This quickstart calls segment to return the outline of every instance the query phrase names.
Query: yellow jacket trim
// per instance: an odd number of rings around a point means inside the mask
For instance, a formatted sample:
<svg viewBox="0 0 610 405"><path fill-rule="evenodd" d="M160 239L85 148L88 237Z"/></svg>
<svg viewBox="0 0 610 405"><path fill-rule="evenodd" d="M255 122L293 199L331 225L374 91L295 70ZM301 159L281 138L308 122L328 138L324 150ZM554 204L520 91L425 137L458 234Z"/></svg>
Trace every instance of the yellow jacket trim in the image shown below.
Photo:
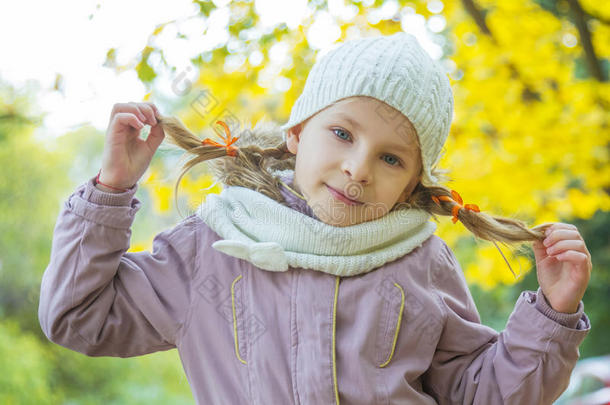
<svg viewBox="0 0 610 405"><path fill-rule="evenodd" d="M340 277L336 275L335 284L335 288L333 310L333 325L332 334L332 363L333 373L334 391L336 404L339 405L339 398L337 382L336 363L336 355L335 346L336 338L335 334L336 326L336 312L338 292L339 287Z"/></svg>
<svg viewBox="0 0 610 405"><path fill-rule="evenodd" d="M237 325L235 305L235 300L234 287L235 283L241 279L242 275L237 276L232 283L231 288L232 311L233 317L234 340L235 346L235 352L238 359L241 363L246 364L246 361L241 358L239 351L238 339L237 330Z"/></svg>
<svg viewBox="0 0 610 405"><path fill-rule="evenodd" d="M401 323L403 313L405 297L404 290L399 284L395 283L393 284L400 290L401 294L401 302L399 316L396 324L394 336L392 345L392 349L388 359L383 363L378 366L382 368L386 366L391 360L393 356Z"/></svg>

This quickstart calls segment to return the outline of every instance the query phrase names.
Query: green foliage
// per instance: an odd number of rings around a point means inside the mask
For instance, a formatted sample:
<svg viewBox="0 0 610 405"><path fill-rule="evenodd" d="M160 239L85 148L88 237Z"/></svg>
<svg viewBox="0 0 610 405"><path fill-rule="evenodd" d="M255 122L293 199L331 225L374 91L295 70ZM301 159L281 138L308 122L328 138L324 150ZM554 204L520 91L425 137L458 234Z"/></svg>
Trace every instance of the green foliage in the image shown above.
<svg viewBox="0 0 610 405"><path fill-rule="evenodd" d="M590 77L590 72L585 57L578 57L574 62L574 72L575 78L582 80ZM600 60L600 64L603 76L607 81L610 76L610 60L604 58Z"/></svg>
<svg viewBox="0 0 610 405"><path fill-rule="evenodd" d="M140 61L136 66L136 71L140 80L145 83L149 83L153 81L157 75L153 69L148 63L148 59L153 49L147 46L142 53Z"/></svg>
<svg viewBox="0 0 610 405"><path fill-rule="evenodd" d="M58 205L57 199L69 184L62 173L66 167L57 159L60 155L48 152L44 146L32 139L34 127L40 120L27 104L28 93L27 89L20 92L3 84L0 88L0 105L9 102L13 103L7 111L11 113L10 117L2 120L0 126L0 160L2 167L0 174L0 252L0 271L3 279L0 285L0 315L20 317L28 321L35 309L41 273L48 261L50 241ZM26 329L35 330L35 322L27 322Z"/></svg>
<svg viewBox="0 0 610 405"><path fill-rule="evenodd" d="M199 10L202 15L208 18L211 12L211 11L215 9L216 7L212 1L210 0L196 0L193 2L199 6Z"/></svg>
<svg viewBox="0 0 610 405"><path fill-rule="evenodd" d="M54 373L58 386L62 388L63 396L69 403L83 405L114 404L118 405L127 404L133 405L164 404L193 404L193 399L176 350L154 353L146 356L133 358L121 358L101 357L91 358L58 346L49 347L56 357Z"/></svg>
<svg viewBox="0 0 610 405"><path fill-rule="evenodd" d="M0 363L2 371L0 375L0 404L46 404L50 405L60 403L61 393L55 390L52 385L53 379L53 363L51 355L45 349L38 338L28 333L21 331L16 320L4 320L0 325Z"/></svg>

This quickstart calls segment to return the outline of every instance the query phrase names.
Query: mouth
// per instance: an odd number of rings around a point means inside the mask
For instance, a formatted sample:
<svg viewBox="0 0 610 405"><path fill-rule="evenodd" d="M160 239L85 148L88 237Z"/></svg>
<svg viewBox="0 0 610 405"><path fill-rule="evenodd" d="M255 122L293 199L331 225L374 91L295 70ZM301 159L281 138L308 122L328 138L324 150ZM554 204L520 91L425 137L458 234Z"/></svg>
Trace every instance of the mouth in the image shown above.
<svg viewBox="0 0 610 405"><path fill-rule="evenodd" d="M328 190L336 199L345 203L345 204L354 206L363 204L362 202L355 200L353 200L349 198L339 191L325 184Z"/></svg>

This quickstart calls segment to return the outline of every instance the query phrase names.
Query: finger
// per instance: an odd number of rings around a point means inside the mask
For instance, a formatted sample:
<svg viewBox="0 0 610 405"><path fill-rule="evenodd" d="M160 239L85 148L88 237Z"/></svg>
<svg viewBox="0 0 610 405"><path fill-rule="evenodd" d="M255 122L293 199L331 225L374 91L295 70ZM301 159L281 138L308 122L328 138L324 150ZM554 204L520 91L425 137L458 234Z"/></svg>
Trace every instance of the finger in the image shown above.
<svg viewBox="0 0 610 405"><path fill-rule="evenodd" d="M144 110L143 105L140 103L133 102L129 102L130 109L127 111L133 112L135 108L135 113L142 122L146 124L153 125L148 112Z"/></svg>
<svg viewBox="0 0 610 405"><path fill-rule="evenodd" d="M145 104L149 105L153 110L156 118L160 118L161 116L161 115L158 109L154 103L150 102L142 102Z"/></svg>
<svg viewBox="0 0 610 405"><path fill-rule="evenodd" d="M538 263L548 258L549 257L546 251L546 247L543 245L541 241L534 240L532 245L535 258L536 262Z"/></svg>
<svg viewBox="0 0 610 405"><path fill-rule="evenodd" d="M128 103L116 103L113 107L112 116L121 113L131 113L137 116L142 123L147 121L146 117L138 107L136 103L130 102Z"/></svg>
<svg viewBox="0 0 610 405"><path fill-rule="evenodd" d="M114 104L111 115L111 119L114 116L119 113L124 113L128 112L136 115L142 122L146 121L146 116L142 114L142 112L138 109L136 104L132 102L127 103L118 103Z"/></svg>
<svg viewBox="0 0 610 405"><path fill-rule="evenodd" d="M566 229L578 231L577 227L575 225L567 223L556 222L547 228L547 229L551 231L556 230L562 229Z"/></svg>
<svg viewBox="0 0 610 405"><path fill-rule="evenodd" d="M573 239L574 240L582 240L582 238L578 232L573 230L561 229L552 230L546 237L543 241L544 245L548 247L561 240Z"/></svg>
<svg viewBox="0 0 610 405"><path fill-rule="evenodd" d="M161 125L156 125L152 127L151 126L151 130L146 140L146 142L153 154L162 142L165 136L163 129Z"/></svg>
<svg viewBox="0 0 610 405"><path fill-rule="evenodd" d="M589 263L589 258L584 253L572 250L568 250L554 257L558 260L562 262L568 262L578 266L582 266L588 269L590 268Z"/></svg>
<svg viewBox="0 0 610 405"><path fill-rule="evenodd" d="M145 125L137 118L135 114L129 113L117 113L114 117L114 122L121 125L130 126L140 131Z"/></svg>
<svg viewBox="0 0 610 405"><path fill-rule="evenodd" d="M557 255L567 250L573 250L581 252L586 254L586 248L584 242L580 240L561 240L546 249L547 254L552 255Z"/></svg>
<svg viewBox="0 0 610 405"><path fill-rule="evenodd" d="M552 222L546 222L535 226L530 229L534 230L543 231L551 227L554 223Z"/></svg>
<svg viewBox="0 0 610 405"><path fill-rule="evenodd" d="M149 105L145 103L138 103L137 106L144 114L146 116L147 120L146 122L152 126L157 125L157 120L156 122L155 114L153 108Z"/></svg>
<svg viewBox="0 0 610 405"><path fill-rule="evenodd" d="M123 112L126 105L127 107L127 103L115 103L112 108L110 116L110 121L112 121L117 113Z"/></svg>
<svg viewBox="0 0 610 405"><path fill-rule="evenodd" d="M536 251L546 251L546 247L542 242L538 240L534 240L532 246L533 250Z"/></svg>

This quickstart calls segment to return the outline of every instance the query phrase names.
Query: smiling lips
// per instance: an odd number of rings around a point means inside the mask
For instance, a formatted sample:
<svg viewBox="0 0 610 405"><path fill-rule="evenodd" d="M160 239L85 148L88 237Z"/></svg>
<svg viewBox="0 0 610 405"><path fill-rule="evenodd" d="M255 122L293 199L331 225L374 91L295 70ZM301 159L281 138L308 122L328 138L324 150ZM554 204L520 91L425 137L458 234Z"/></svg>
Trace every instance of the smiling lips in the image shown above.
<svg viewBox="0 0 610 405"><path fill-rule="evenodd" d="M337 199L349 205L361 205L364 203L354 200L353 200L347 197L342 193L335 189L327 185L326 185L330 193Z"/></svg>

